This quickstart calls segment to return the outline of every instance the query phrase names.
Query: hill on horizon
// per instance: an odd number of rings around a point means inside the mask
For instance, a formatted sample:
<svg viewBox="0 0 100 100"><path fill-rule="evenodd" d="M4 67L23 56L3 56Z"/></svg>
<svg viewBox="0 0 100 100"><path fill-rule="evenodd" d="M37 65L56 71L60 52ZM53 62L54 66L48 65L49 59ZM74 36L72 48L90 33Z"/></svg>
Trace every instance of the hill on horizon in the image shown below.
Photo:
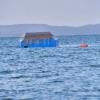
<svg viewBox="0 0 100 100"><path fill-rule="evenodd" d="M4 36L10 37L8 36L14 37L12 36L17 37L21 37L22 35L23 34L27 32L45 32L45 31L53 33L55 35L88 35L95 34L93 35L98 34L100 34L100 24L91 25L87 25L78 27L64 26L54 26L43 24L18 24L14 25L0 25L0 36L6 37Z"/></svg>

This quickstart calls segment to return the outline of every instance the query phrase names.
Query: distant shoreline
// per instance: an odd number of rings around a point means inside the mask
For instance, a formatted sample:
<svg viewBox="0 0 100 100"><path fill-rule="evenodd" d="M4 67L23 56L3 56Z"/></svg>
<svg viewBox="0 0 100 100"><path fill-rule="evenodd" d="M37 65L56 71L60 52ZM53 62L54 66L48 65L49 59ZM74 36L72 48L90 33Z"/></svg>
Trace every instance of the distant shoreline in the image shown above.
<svg viewBox="0 0 100 100"><path fill-rule="evenodd" d="M24 34L28 32L50 32L54 35L57 36L66 35L64 36L75 35L90 35L94 34L92 35L100 34L100 24L91 25L87 25L78 27L62 26L54 26L43 24L18 24L14 25L8 25L4 26L6 25L1 26L0 24L0 36L5 36L3 37L11 35L9 36L13 37L11 36L16 37L20 37Z"/></svg>

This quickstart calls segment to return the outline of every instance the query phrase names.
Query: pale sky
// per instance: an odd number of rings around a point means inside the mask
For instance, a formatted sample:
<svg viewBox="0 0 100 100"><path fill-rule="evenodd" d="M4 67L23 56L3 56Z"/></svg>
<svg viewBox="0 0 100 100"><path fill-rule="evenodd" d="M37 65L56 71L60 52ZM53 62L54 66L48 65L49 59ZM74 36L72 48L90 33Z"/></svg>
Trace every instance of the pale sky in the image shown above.
<svg viewBox="0 0 100 100"><path fill-rule="evenodd" d="M62 26L63 25L78 26L88 24L96 24L100 23L100 0L0 0L0 25L18 24L45 24L54 25L58 25Z"/></svg>

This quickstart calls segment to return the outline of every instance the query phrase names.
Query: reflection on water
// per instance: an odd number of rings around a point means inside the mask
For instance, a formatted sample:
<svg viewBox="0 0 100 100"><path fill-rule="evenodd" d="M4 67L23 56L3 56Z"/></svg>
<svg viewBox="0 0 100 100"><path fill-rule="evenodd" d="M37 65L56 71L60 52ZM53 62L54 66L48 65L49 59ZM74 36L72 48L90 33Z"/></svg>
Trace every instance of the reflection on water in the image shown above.
<svg viewBox="0 0 100 100"><path fill-rule="evenodd" d="M36 48L32 49L28 48L23 49L18 47L18 38L0 38L0 100L4 99L7 100L99 100L100 98L100 45L99 47L100 41L100 36L69 36L65 37L61 36L63 37L59 37L59 47L55 48ZM89 48L81 48L80 49L79 44L84 42L89 44Z"/></svg>

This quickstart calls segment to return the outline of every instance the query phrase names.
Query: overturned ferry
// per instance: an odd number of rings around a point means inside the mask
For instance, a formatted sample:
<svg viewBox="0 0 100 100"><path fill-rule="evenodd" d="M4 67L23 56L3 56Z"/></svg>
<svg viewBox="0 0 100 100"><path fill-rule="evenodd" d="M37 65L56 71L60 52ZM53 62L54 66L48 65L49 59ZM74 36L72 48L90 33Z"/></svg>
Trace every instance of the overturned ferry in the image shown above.
<svg viewBox="0 0 100 100"><path fill-rule="evenodd" d="M41 47L56 47L58 43L57 38L56 40L50 32L33 32L31 33L26 33L24 37L20 42L20 47L23 48L28 48Z"/></svg>

